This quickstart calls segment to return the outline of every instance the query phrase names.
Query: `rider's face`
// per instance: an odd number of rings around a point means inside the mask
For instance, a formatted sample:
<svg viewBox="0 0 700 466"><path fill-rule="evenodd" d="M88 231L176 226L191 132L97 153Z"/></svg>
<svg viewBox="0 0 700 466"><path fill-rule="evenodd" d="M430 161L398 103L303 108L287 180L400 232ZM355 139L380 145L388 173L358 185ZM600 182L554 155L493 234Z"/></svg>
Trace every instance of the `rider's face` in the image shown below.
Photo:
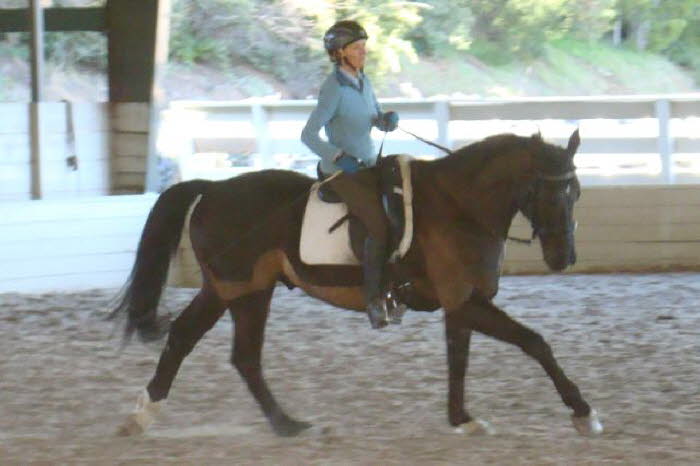
<svg viewBox="0 0 700 466"><path fill-rule="evenodd" d="M366 55L366 39L355 41L343 48L340 52L343 59L343 64L348 63L354 70L353 71L362 69L364 67Z"/></svg>

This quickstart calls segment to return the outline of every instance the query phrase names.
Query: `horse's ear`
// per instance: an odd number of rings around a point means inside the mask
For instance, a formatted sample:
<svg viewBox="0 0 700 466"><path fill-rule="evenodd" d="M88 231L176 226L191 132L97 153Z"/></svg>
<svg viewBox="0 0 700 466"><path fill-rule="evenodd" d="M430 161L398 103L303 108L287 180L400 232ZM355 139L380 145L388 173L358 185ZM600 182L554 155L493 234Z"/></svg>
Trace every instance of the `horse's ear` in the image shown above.
<svg viewBox="0 0 700 466"><path fill-rule="evenodd" d="M574 156L580 144L579 128L577 128L572 134L569 139L566 151L569 156L572 157Z"/></svg>

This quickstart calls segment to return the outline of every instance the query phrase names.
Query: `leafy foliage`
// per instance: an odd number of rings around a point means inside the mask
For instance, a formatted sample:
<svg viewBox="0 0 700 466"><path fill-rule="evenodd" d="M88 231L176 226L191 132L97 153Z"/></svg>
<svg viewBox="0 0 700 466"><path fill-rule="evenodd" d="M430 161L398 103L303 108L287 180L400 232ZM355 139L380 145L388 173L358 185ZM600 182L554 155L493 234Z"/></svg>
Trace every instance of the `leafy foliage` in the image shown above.
<svg viewBox="0 0 700 466"><path fill-rule="evenodd" d="M356 19L369 31L369 72L380 87L385 79L417 61L418 54L428 58L462 57L500 66L535 62L546 57L554 43L563 44L568 40L591 45L614 38L624 47L663 54L700 75L700 5L697 0L316 0L172 0L170 58L178 64L215 66L234 75L234 67L243 65L276 77L296 97L305 97L331 68L322 45L321 35L338 19ZM102 34L86 33L50 33L46 35L47 56L52 63L65 66L103 67L106 61L106 40ZM28 45L28 34L0 34L0 46L23 51ZM106 0L54 0L53 6L79 6L104 5ZM0 8L26 7L26 0L0 0Z"/></svg>

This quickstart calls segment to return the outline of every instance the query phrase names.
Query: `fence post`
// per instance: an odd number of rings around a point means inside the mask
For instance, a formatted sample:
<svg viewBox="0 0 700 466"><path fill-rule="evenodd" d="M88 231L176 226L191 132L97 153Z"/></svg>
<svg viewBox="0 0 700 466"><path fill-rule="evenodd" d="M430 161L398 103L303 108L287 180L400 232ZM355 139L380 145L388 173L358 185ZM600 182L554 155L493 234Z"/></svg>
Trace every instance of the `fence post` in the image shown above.
<svg viewBox="0 0 700 466"><path fill-rule="evenodd" d="M434 116L437 126L437 142L444 147L451 149L451 143L449 139L449 130L450 112L449 101L442 99L434 102ZM435 153L440 156L445 156L442 152Z"/></svg>
<svg viewBox="0 0 700 466"><path fill-rule="evenodd" d="M268 131L268 117L267 112L262 104L258 102L251 105L252 121L255 131L257 143L257 148L261 164L261 168L274 168L274 161L271 152L271 146Z"/></svg>
<svg viewBox="0 0 700 466"><path fill-rule="evenodd" d="M658 124L658 141L657 145L661 162L662 176L664 182L670 184L674 184L673 161L673 142L670 133L670 128L671 108L669 100L664 99L655 101L655 113Z"/></svg>
<svg viewBox="0 0 700 466"><path fill-rule="evenodd" d="M44 99L44 12L42 4L39 0L30 0L29 7L31 26L31 94L32 100L30 104L30 123L31 167L30 190L32 199L41 199L45 193L43 192L42 167L42 153L44 149L44 135L42 130L45 113L41 103Z"/></svg>

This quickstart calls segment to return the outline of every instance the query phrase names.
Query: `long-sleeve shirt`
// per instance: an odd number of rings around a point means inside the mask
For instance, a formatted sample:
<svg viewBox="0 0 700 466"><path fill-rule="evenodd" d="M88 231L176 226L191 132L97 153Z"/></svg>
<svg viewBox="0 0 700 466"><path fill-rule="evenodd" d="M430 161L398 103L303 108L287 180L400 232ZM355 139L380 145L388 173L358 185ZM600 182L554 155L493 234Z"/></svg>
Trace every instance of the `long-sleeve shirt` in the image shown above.
<svg viewBox="0 0 700 466"><path fill-rule="evenodd" d="M372 127L381 111L369 79L361 72L355 84L338 66L323 82L320 90L317 105L310 115L301 135L302 142L321 158L321 171L327 175L339 171L333 160L340 151L344 152L371 166L376 162L376 153L370 135ZM321 128L325 129L326 140L322 139L319 135Z"/></svg>

